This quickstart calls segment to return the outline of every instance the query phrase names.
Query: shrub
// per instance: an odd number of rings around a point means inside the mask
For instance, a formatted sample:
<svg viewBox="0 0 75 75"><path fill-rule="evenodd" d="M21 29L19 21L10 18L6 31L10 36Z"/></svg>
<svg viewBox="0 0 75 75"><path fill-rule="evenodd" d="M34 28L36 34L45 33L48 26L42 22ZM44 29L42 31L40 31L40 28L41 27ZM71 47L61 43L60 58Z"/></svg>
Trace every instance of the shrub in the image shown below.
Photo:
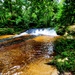
<svg viewBox="0 0 75 75"><path fill-rule="evenodd" d="M74 73L75 71L75 40L73 39L66 39L62 38L56 41L55 42L55 50L54 50L56 53L56 55L53 59L49 64L53 65L57 66L56 67L60 72L61 73L66 72L64 71L69 72L70 72Z"/></svg>
<svg viewBox="0 0 75 75"><path fill-rule="evenodd" d="M14 29L12 28L0 28L0 35L10 34L14 34Z"/></svg>
<svg viewBox="0 0 75 75"><path fill-rule="evenodd" d="M71 51L75 49L75 40L73 39L68 39L62 38L55 41L55 46L54 50L57 54L61 54L62 52L70 50Z"/></svg>

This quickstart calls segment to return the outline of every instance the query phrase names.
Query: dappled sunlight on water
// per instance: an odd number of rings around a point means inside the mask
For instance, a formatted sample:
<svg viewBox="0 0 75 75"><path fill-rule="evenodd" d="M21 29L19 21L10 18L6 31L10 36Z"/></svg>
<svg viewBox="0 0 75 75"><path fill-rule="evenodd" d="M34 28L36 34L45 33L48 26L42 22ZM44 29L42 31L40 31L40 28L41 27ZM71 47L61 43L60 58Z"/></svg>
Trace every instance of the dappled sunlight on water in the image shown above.
<svg viewBox="0 0 75 75"><path fill-rule="evenodd" d="M57 39L61 37L62 36L39 36L32 39L38 42L53 42Z"/></svg>
<svg viewBox="0 0 75 75"><path fill-rule="evenodd" d="M9 38L9 37L13 37L15 35L2 35L1 37L0 35L0 39Z"/></svg>

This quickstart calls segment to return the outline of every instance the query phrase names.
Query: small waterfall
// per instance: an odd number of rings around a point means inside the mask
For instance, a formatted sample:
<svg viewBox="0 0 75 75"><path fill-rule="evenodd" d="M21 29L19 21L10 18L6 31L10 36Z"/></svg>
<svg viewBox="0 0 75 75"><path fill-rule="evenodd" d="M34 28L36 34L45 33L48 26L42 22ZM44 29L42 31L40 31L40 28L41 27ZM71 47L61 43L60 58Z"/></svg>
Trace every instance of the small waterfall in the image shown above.
<svg viewBox="0 0 75 75"><path fill-rule="evenodd" d="M32 35L46 35L57 36L57 34L55 30L50 28L38 28L34 29L30 29L25 32Z"/></svg>
<svg viewBox="0 0 75 75"><path fill-rule="evenodd" d="M39 35L46 35L53 36L57 36L57 34L55 30L50 28L37 28L33 29L30 29L24 32L19 34L19 35L14 36L14 37L18 37L29 34L32 35L38 36Z"/></svg>

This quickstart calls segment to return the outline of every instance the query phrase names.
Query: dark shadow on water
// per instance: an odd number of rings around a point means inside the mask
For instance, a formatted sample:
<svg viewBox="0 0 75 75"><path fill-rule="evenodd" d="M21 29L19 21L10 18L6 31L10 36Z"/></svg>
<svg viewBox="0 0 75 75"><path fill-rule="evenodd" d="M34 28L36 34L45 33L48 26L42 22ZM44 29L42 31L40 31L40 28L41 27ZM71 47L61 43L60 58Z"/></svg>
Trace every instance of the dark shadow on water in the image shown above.
<svg viewBox="0 0 75 75"><path fill-rule="evenodd" d="M37 36L33 35L30 35L28 36L23 36L15 38L12 37L10 38L1 39L0 42L0 47L5 46L3 47L9 46L14 44L18 44L25 41L29 39L31 39Z"/></svg>

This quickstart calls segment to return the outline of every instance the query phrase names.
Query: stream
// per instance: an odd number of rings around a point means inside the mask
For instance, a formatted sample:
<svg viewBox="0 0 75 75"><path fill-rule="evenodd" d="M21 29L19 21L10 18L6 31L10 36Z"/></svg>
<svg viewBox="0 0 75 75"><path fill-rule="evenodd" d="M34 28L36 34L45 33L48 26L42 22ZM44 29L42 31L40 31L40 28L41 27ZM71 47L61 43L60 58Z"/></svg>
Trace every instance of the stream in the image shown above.
<svg viewBox="0 0 75 75"><path fill-rule="evenodd" d="M54 46L53 42L57 39L59 38L54 30L46 29L46 28L44 29L31 29L27 31L20 34L11 36L4 38L2 37L4 36L0 36L3 38L0 38L0 75L58 75L57 70L55 67L45 64L52 60L54 52L53 51ZM47 32L47 36L46 34Z"/></svg>

